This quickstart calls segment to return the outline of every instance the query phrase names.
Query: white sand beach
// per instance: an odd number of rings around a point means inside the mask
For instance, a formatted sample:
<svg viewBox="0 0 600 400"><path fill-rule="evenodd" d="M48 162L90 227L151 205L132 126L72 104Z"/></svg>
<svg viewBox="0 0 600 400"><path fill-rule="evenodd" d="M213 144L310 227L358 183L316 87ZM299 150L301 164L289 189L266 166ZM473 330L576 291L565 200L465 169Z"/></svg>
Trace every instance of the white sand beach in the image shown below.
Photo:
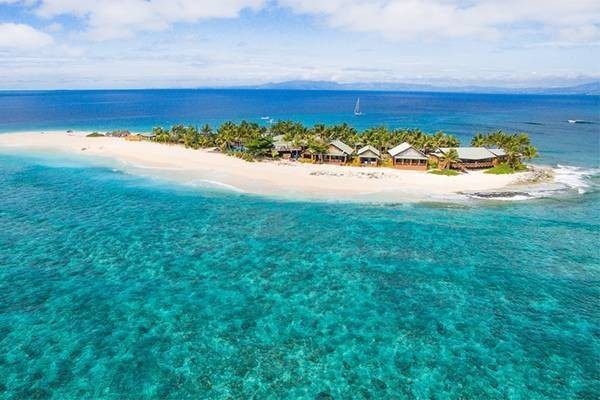
<svg viewBox="0 0 600 400"><path fill-rule="evenodd" d="M406 201L440 200L456 197L458 193L506 190L508 186L526 183L531 177L531 172L508 175L493 175L475 171L457 176L440 176L424 172L399 170L388 168L374 168L311 164L283 161L248 162L219 153L202 150L187 149L182 146L161 144L147 141L135 142L109 137L86 137L86 132L20 132L0 135L0 152L32 151L56 154L74 154L96 160L108 166L115 167L131 173L176 181L187 184L221 187L252 194L291 198L297 197L320 200L338 200L359 201L363 200Z"/></svg>

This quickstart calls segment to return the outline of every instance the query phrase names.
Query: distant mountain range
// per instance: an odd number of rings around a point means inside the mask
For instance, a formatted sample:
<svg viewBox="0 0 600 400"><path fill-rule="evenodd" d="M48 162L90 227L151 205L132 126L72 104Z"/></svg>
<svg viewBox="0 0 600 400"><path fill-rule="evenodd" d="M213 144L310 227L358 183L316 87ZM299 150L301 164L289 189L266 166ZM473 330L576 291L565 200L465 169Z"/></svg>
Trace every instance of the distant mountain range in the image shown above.
<svg viewBox="0 0 600 400"><path fill-rule="evenodd" d="M244 89L283 90L352 90L377 91L401 91L434 92L473 93L514 94L541 94L584 95L600 95L600 81L587 83L574 86L542 88L537 87L527 88L506 88L486 86L442 86L419 84L391 83L380 82L368 83L340 83L328 81L291 80L283 82L262 84L262 85L239 87Z"/></svg>

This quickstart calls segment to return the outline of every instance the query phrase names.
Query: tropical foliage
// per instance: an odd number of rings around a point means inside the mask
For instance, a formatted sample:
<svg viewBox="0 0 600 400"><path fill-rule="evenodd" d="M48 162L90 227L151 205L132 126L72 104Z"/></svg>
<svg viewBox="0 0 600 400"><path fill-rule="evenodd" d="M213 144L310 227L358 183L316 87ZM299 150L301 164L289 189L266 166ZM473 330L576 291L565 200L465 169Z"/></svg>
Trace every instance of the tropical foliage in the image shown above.
<svg viewBox="0 0 600 400"><path fill-rule="evenodd" d="M451 169L452 165L457 162L460 161L458 153L455 149L450 149L442 156L442 160L444 164L445 169Z"/></svg>
<svg viewBox="0 0 600 400"><path fill-rule="evenodd" d="M505 174L514 174L512 173L523 171L527 169L527 167L523 165L518 166L516 167L512 167L507 163L501 163L485 171L485 173L490 174L500 175Z"/></svg>
<svg viewBox="0 0 600 400"><path fill-rule="evenodd" d="M430 170L429 173L437 175L450 176L456 176L461 174L458 171L450 169L445 169L441 170L437 169L432 169L434 170Z"/></svg>
<svg viewBox="0 0 600 400"><path fill-rule="evenodd" d="M508 166L514 170L517 170L522 167L522 159L530 160L534 158L538 157L538 151L531 143L530 137L526 133L508 134L500 130L485 135L480 133L476 134L471 141L471 145L477 147L500 148L506 152L506 159Z"/></svg>
<svg viewBox="0 0 600 400"><path fill-rule="evenodd" d="M267 128L256 123L245 121L238 122L226 121L214 130L208 123L199 129L194 126L175 125L168 130L158 126L152 130L156 141L161 143L180 144L193 149L216 147L229 154L243 153L245 158L261 158L271 156L273 152L274 137L280 136L295 147L300 148L314 160L318 161L322 158L332 140L340 140L355 149L368 145L375 147L383 154L396 145L405 142L426 153L430 153L441 147L457 147L461 145L457 137L440 131L433 134L428 134L418 129L389 129L384 126L371 127L361 132L346 123L331 125L317 124L311 127L289 120L279 120ZM521 165L521 158L531 159L537 156L537 151L526 134L507 134L501 131L488 134L477 134L471 141L472 146L498 147L504 149L507 155L507 162L512 169ZM443 158L445 168L458 161L458 156L455 151L448 151Z"/></svg>

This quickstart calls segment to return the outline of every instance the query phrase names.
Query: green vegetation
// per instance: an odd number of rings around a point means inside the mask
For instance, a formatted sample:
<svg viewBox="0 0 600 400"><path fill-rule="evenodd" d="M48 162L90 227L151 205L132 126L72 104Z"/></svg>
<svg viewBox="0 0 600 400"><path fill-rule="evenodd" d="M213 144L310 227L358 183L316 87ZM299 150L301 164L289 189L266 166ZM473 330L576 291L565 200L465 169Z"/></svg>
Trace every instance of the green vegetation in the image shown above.
<svg viewBox="0 0 600 400"><path fill-rule="evenodd" d="M451 149L442 156L442 160L444 164L444 168L448 170L450 170L450 169L454 163L456 163L460 161L458 153L455 149Z"/></svg>
<svg viewBox="0 0 600 400"><path fill-rule="evenodd" d="M518 172L526 171L527 167L526 166L522 164L516 167L512 167L507 163L501 163L488 170L484 171L484 173L491 174L501 175L502 174L512 174Z"/></svg>
<svg viewBox="0 0 600 400"><path fill-rule="evenodd" d="M433 134L427 134L417 129L400 129L390 130L384 126L374 127L361 132L345 123L329 126L318 124L312 127L308 127L298 122L279 120L268 128L252 122L242 121L237 124L230 121L224 123L215 131L209 125L205 125L199 130L193 126L176 125L167 130L161 127L153 128L153 134L158 143L181 144L189 148L199 148L218 147L225 152L230 150L247 152L253 157L258 158L270 156L273 145L273 136L283 135L283 139L305 150L306 154L311 154L315 161L319 161L332 140L340 140L354 148L370 145L380 150L382 154L386 154L389 149L403 142L408 142L423 151L432 151L439 147L448 147L459 146L460 142L456 137L440 132Z"/></svg>
<svg viewBox="0 0 600 400"><path fill-rule="evenodd" d="M249 154L255 157L259 157L272 156L273 140L272 136L260 136L251 139L246 145L247 150Z"/></svg>
<svg viewBox="0 0 600 400"><path fill-rule="evenodd" d="M88 137L105 137L105 135L97 132L92 132L94 133L91 133L85 136Z"/></svg>
<svg viewBox="0 0 600 400"><path fill-rule="evenodd" d="M526 133L508 134L500 130L498 131L484 135L480 133L476 134L471 141L471 145L477 147L499 148L504 150L506 154L506 164L516 172L523 169L522 159L532 160L534 158L538 157L538 151L531 143L529 136Z"/></svg>
<svg viewBox="0 0 600 400"><path fill-rule="evenodd" d="M246 159L274 158L280 155L273 149L274 137L280 135L295 148L301 148L304 155L312 162L318 162L322 160L332 140L340 140L354 149L367 145L377 148L383 156L382 165L387 167L388 163L387 151L400 143L407 142L424 153L428 154L441 147L459 147L461 142L454 136L440 132L428 134L418 129L395 129L391 130L384 126L373 127L360 132L346 123L334 125L315 124L312 128L301 123L281 119L267 128L256 123L245 121L237 123L230 121L223 123L216 130L207 124L199 128L192 126L176 125L168 129L157 127L153 129L156 142L170 144L180 144L192 149L217 147L227 154ZM531 144L527 134L506 134L499 131L485 135L479 134L474 137L471 144L475 146L498 147L504 149L507 155L506 160L510 167L516 170L520 167L522 158L530 159L537 156L537 151ZM460 161L456 150L449 150L438 163L432 163L431 168L451 169L452 164Z"/></svg>
<svg viewBox="0 0 600 400"><path fill-rule="evenodd" d="M445 169L441 170L439 169L436 169L428 171L429 173L437 175L450 176L456 176L461 174L457 171L449 169Z"/></svg>

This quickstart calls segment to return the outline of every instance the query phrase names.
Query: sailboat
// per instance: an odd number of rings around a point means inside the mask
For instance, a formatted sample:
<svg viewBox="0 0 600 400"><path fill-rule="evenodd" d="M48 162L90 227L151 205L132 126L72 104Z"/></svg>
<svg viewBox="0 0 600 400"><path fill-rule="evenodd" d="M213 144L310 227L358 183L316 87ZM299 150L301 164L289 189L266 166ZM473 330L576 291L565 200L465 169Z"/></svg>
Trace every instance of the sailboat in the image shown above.
<svg viewBox="0 0 600 400"><path fill-rule="evenodd" d="M362 114L362 112L360 110L360 98L358 98L355 106L354 113L355 116L361 116Z"/></svg>

